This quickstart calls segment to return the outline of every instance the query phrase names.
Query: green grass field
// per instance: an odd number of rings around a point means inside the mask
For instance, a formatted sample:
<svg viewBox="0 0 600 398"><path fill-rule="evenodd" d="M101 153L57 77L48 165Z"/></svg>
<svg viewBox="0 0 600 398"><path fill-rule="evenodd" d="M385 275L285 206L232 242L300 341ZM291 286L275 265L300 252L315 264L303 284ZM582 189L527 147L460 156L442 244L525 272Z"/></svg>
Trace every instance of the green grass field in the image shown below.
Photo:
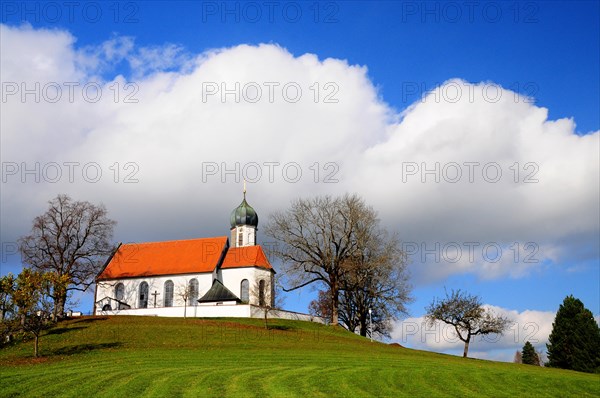
<svg viewBox="0 0 600 398"><path fill-rule="evenodd" d="M0 396L5 397L248 397L395 397L406 396L429 397L534 397L600 397L600 376L569 371L470 359L407 349L369 341L340 329L306 322L271 320L267 331L260 319L225 319L209 320L138 317L87 318L64 321L40 339L40 347L43 358L32 359L33 342L18 343L0 350Z"/></svg>

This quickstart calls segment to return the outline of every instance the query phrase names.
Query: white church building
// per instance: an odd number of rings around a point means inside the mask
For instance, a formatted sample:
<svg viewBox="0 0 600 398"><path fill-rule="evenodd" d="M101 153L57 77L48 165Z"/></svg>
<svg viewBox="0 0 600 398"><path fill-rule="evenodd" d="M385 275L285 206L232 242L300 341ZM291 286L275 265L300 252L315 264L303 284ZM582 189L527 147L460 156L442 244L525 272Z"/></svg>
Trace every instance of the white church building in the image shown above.
<svg viewBox="0 0 600 398"><path fill-rule="evenodd" d="M274 300L274 271L261 246L256 244L258 221L257 212L247 203L244 189L244 197L240 205L231 212L230 236L154 242L120 244L110 257L96 279L94 315L137 315L179 317L264 317L264 307L272 307ZM309 315L280 310L271 310L268 316L291 319L323 321Z"/></svg>

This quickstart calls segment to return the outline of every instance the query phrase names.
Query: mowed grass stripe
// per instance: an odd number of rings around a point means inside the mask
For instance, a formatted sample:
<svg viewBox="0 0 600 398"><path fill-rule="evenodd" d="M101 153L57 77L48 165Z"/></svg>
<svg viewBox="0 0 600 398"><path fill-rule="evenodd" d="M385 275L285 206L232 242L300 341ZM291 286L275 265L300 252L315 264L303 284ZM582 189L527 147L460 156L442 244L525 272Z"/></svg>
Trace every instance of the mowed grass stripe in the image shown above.
<svg viewBox="0 0 600 398"><path fill-rule="evenodd" d="M417 369L412 373L409 385L420 386L415 392L422 394L437 396L456 391L465 396L476 396L482 393L478 387L486 384L494 379L501 380L503 379L493 372L486 374L472 374L476 377L465 377L464 373L467 369L453 369L453 377L446 377L447 370L443 368L433 372L429 369ZM324 365L320 367L302 367L298 369L298 373L304 373L304 382L310 382L311 388L301 388L301 391L310 391L312 395L337 395L344 396L343 391L348 390L357 396L357 391L372 391L363 387L364 382L359 374L368 372L369 367L352 370ZM140 355L135 355L129 363L136 363L144 366L137 368L139 382L135 388L130 382L126 391L120 391L113 386L107 390L107 396L119 393L134 393L149 396L154 395L148 391L147 384L166 372L170 375L161 382L172 381L181 385L185 385L184 380L192 380L196 371L206 374L206 368L201 366L192 370L174 372L173 367L161 368L160 363L152 355L149 361L142 361ZM62 372L69 381L67 384L79 385L89 377L97 377L96 371L89 371L90 366L95 369L102 369L114 379L118 380L122 366L107 367L107 361L87 362L90 358L86 358L86 362L65 367ZM64 383L56 383L56 376L51 368L47 370L48 382L55 384L56 388L47 388L46 393L59 396L62 390ZM213 387L215 381L227 380L229 372L236 374L243 373L248 369L243 368L232 368L213 377L209 386L209 392ZM273 374L268 380L269 382L284 377L285 373L271 367ZM404 369L391 369L386 370L391 375L407 376ZM377 377L370 381L372 385L381 387L389 384L380 382L381 378ZM247 387L247 391L259 391L257 387L236 381L236 385L243 385ZM488 396L496 396L505 395L501 390L490 390ZM372 394L380 396L386 396L382 389L373 389ZM412 390L405 385L400 385L397 391L407 392ZM206 383L195 392L206 392ZM441 385L436 382L440 377L448 383ZM347 380L352 380L351 387L343 388ZM158 367L158 371L149 371L147 367ZM334 380L329 380L328 373L334 373ZM38 380L42 386L47 384L45 379ZM225 390L220 389L215 395L222 394ZM335 393L332 392L331 383L335 386ZM187 357L184 363L189 363L191 358ZM281 391L275 390L272 395L276 395ZM31 389L33 394L38 394L37 390ZM97 383L104 383L105 377ZM298 388L298 384L294 382L293 387ZM434 386L429 392L427 386ZM246 396L254 396L249 392ZM283 387L289 389L289 384ZM112 384L107 381L105 385ZM243 381L244 377L238 379ZM232 394L238 392L233 390ZM76 375L80 376L79 380Z"/></svg>
<svg viewBox="0 0 600 398"><path fill-rule="evenodd" d="M269 322L272 329L266 330L261 320L245 319L206 320L133 317L87 318L61 323L57 332L41 337L41 348L46 357L40 364L31 360L31 341L0 350L0 396L56 396L75 397L86 396L111 397L120 396L221 397L225 396L246 397L264 396L283 397L303 397L370 396L387 397L416 396L488 396L492 397L509 396L597 396L600 389L600 376L520 365L473 360L373 343L340 329L309 323L278 320Z"/></svg>
<svg viewBox="0 0 600 398"><path fill-rule="evenodd" d="M419 371L418 366L408 386L415 385L420 386L418 392L423 393L427 392L432 394L453 391L460 391L461 395L472 396L482 393L477 386L484 386L490 382L490 378L495 379L503 383L505 381L493 372L484 376L484 374L474 374L467 369L455 369L452 373L451 377L445 378L446 383L439 385L435 385L435 378L430 372L430 368L426 373ZM307 375L313 375L310 377L320 377L322 380L318 382L312 382L312 389L308 390L314 393L321 392L328 395L331 391L328 373L335 373L333 385L341 384L342 388L336 388L337 393L343 391L343 385L349 379L354 380L354 386L348 390L356 392L363 383L356 383L363 378L359 376L364 372L368 372L369 367L351 370L338 367L331 367L331 361L332 357L330 357L328 363L322 363L323 367L315 368L302 367L298 370L305 375L303 379L308 380ZM141 356L137 355L130 360L125 362L135 363L142 366L137 371L141 373L136 377L143 381L135 388L131 388L131 383L125 392L134 392L138 393L146 391L150 395L146 389L147 382L166 372L170 374L169 378L165 378L163 382L171 380L182 385L181 381L186 379L180 377L192 376L196 370L183 372L173 372L174 365L164 367L154 360L146 361ZM124 372L117 372L121 365L114 364L114 369L110 367L106 360L98 361L98 363L88 362L89 358L86 358L86 362L79 364L79 366L69 366L63 369L67 375L70 384L83 382L90 377L101 377L95 370L89 371L90 364L96 369L103 369L107 375L112 374L112 379L118 379ZM271 368L273 375L265 381L268 381L267 386L272 381L283 377L285 373L281 372L277 369ZM47 381L58 385L56 389L45 390L47 392L60 392L62 388L62 384L56 383L55 378L50 370L50 379ZM404 369L388 369L389 378L402 374ZM232 373L243 373L248 369L243 367L241 368L231 368ZM188 356L183 356L183 363L195 364L187 352ZM159 366L159 372L148 372L147 366ZM488 392L495 396L502 395L502 390L493 390ZM240 386L253 387L244 382L244 377L240 377ZM227 372L221 372L214 380L220 377L228 378ZM205 367L199 366L197 370L202 373L206 374L207 370ZM98 383L104 383L108 376L104 376ZM380 390L375 391L366 389L364 391L379 392L385 394L385 392ZM111 394L119 392L110 387ZM441 369L439 373L448 372L448 370ZM42 385L46 384L46 380L40 380ZM307 363L311 363L314 359L307 359ZM432 389L428 391L427 386L432 385ZM175 351L171 351L172 354L181 354ZM403 390L407 387L404 385L398 387L405 387L398 390ZM449 391L442 387L451 387ZM297 362L297 358L292 358L292 361ZM283 388L273 393L284 391ZM162 351L160 356L165 356ZM465 377L465 372L470 373ZM80 375L80 380L75 376ZM34 388L32 393L37 393ZM527 368L523 370L527 373ZM107 386L112 383L106 383ZM384 386L389 384L383 383ZM433 379L434 383L430 383Z"/></svg>
<svg viewBox="0 0 600 398"><path fill-rule="evenodd" d="M314 380L321 368L313 364L309 365L297 366L279 366L273 376L265 387L265 390L268 396L297 397L299 398L318 397L319 394L309 393L314 387Z"/></svg>

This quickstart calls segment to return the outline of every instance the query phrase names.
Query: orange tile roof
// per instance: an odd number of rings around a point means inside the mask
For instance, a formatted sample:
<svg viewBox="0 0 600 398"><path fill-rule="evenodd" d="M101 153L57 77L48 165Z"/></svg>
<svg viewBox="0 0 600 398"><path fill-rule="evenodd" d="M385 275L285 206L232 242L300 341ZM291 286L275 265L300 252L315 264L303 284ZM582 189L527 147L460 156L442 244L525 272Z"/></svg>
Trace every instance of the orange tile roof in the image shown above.
<svg viewBox="0 0 600 398"><path fill-rule="evenodd" d="M227 244L227 237L210 238L157 242L124 244L120 246L105 268L96 279L100 280L133 277L212 272L218 264L222 254Z"/></svg>
<svg viewBox="0 0 600 398"><path fill-rule="evenodd" d="M229 248L221 267L223 269L240 267L255 266L267 269L272 270L272 266L270 264L261 247L262 246L250 246L233 248Z"/></svg>

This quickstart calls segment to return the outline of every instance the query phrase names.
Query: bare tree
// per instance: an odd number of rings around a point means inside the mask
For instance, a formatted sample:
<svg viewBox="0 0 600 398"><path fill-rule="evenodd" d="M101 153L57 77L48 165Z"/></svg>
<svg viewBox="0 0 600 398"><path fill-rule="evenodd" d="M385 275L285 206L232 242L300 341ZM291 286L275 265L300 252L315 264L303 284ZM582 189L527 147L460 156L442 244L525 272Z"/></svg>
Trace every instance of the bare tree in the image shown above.
<svg viewBox="0 0 600 398"><path fill-rule="evenodd" d="M195 301L198 297L198 290L197 279L194 285L193 280L188 280L186 279L183 285L179 285L176 293L178 297L180 297L184 304L184 320L187 316L187 306L190 305L195 304Z"/></svg>
<svg viewBox="0 0 600 398"><path fill-rule="evenodd" d="M252 297L252 301L258 304L263 313L265 329L268 329L268 315L273 311L279 309L283 306L283 296L276 293L280 289L279 278L274 278L270 280L257 278L254 283L250 291Z"/></svg>
<svg viewBox="0 0 600 398"><path fill-rule="evenodd" d="M344 264L348 264L342 280L342 291L340 295L340 321L352 332L358 331L361 336L366 336L374 333L384 336L388 336L391 329L391 322L408 313L406 304L412 301L410 294L411 287L408 282L407 261L406 255L400 248L400 241L394 236L390 237L385 230L375 229L371 233L368 239L361 244L361 249ZM371 319L372 329L368 327Z"/></svg>
<svg viewBox="0 0 600 398"><path fill-rule="evenodd" d="M372 337L376 335L389 337L392 326L391 322L395 317L391 314L385 301L379 300L371 294L369 288L366 286L362 288L354 290L344 290L340 295L340 308L339 312L340 318L340 323L352 332L358 332L361 336ZM368 313L371 309L371 314Z"/></svg>
<svg viewBox="0 0 600 398"><path fill-rule="evenodd" d="M331 299L329 290L320 290L318 293L318 298L310 302L308 309L310 315L321 317L329 321L331 320Z"/></svg>
<svg viewBox="0 0 600 398"><path fill-rule="evenodd" d="M360 328L360 315L359 313L361 308L367 308L367 323L368 321L368 305L364 305L367 298L363 291L357 292L350 292L342 290L339 297L339 301L338 316L340 324L350 331L355 332ZM322 317L331 320L331 290L322 290L318 292L318 297L309 304L309 313L313 315ZM380 329L386 329L385 320L381 320L379 324Z"/></svg>
<svg viewBox="0 0 600 398"><path fill-rule="evenodd" d="M188 318L187 317L187 306L188 302L187 302L191 294L189 285L186 280L185 285L182 285L178 286L177 295L177 296L181 298L184 304L184 319Z"/></svg>
<svg viewBox="0 0 600 398"><path fill-rule="evenodd" d="M524 363L522 361L522 352L519 350L518 349L515 353L513 360L514 363L520 364Z"/></svg>
<svg viewBox="0 0 600 398"><path fill-rule="evenodd" d="M546 366L546 364L547 358L545 354L542 350L537 349L535 350L538 360L538 365L542 367Z"/></svg>
<svg viewBox="0 0 600 398"><path fill-rule="evenodd" d="M290 210L273 214L265 230L266 234L274 238L281 243L274 248L273 252L275 256L282 260L284 273L288 282L291 286L283 291L291 291L315 283L323 283L330 292L332 324L337 325L339 321L340 293L346 287L344 278L350 268L364 265L365 261L356 261L376 245L380 230L376 212L357 195L346 194L342 197L333 198L329 196L316 197L311 199L298 199L292 202Z"/></svg>
<svg viewBox="0 0 600 398"><path fill-rule="evenodd" d="M454 327L459 339L465 343L464 348L463 357L467 357L470 342L472 337L476 335L501 334L512 324L512 321L500 315L496 315L491 311L482 306L481 299L477 296L473 296L460 290L454 291L453 289L450 295L446 292L446 298L441 300L436 298L426 309L427 313L426 318L430 327L437 321L441 321Z"/></svg>
<svg viewBox="0 0 600 398"><path fill-rule="evenodd" d="M359 290L348 291L344 290L340 292L339 309L339 318L340 324L350 331L357 332L362 336L370 337L378 335L380 336L389 337L392 327L392 321L395 317L388 308L391 303L371 295L369 288L362 288ZM313 315L322 317L327 319L331 318L329 290L319 291L318 298L309 304L309 313Z"/></svg>
<svg viewBox="0 0 600 398"><path fill-rule="evenodd" d="M53 286L54 318L62 316L69 291L76 290L85 291L94 282L94 278L101 269L106 256L114 250L110 242L116 222L108 218L106 208L102 205L97 206L85 201L72 201L68 195L59 195L50 201L48 210L42 215L34 219L31 233L19 239L19 247L24 263L32 268L37 270L54 272L65 285L61 286L57 285Z"/></svg>

